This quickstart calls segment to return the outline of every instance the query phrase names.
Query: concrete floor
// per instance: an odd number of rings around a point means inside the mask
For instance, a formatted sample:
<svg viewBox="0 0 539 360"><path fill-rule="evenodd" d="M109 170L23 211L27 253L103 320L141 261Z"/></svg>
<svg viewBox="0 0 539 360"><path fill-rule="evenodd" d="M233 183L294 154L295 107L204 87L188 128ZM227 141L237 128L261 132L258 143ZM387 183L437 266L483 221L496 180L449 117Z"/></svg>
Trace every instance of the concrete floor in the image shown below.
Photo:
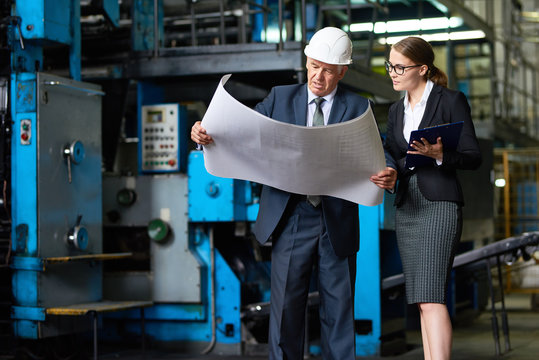
<svg viewBox="0 0 539 360"><path fill-rule="evenodd" d="M501 316L498 312L499 333L500 339L501 358L496 356L491 321L492 316L490 311L484 312L470 323L454 324L452 360L485 360L490 359L531 360L539 359L539 312L530 310L530 295L512 294L506 297L506 308L508 309L509 339L511 350L505 352L505 341L501 328ZM421 344L421 334L417 331L407 332L407 342L415 348L399 356L378 358L374 357L365 359L397 359L401 360L422 359L423 355Z"/></svg>
<svg viewBox="0 0 539 360"><path fill-rule="evenodd" d="M526 294L507 294L506 299L506 307L508 311L510 350L505 352L504 338L501 329L501 320L500 313L498 313L498 321L500 328L500 346L502 353L501 357L496 356L491 324L491 311L486 311L470 321L463 321L454 325L454 332L452 360L484 360L497 359L520 360L534 360L539 359L539 311L531 311L531 296ZM236 356L192 356L176 353L167 353L147 351L145 358L139 353L130 352L102 354L99 359L115 359L132 360L139 359L170 360L174 359L189 360L263 360L268 357ZM423 360L423 354L420 335L419 331L408 331L407 336L407 343L410 350L397 356L377 357L362 357L357 359L374 360L382 359L389 360ZM313 360L319 360L319 358L309 358Z"/></svg>

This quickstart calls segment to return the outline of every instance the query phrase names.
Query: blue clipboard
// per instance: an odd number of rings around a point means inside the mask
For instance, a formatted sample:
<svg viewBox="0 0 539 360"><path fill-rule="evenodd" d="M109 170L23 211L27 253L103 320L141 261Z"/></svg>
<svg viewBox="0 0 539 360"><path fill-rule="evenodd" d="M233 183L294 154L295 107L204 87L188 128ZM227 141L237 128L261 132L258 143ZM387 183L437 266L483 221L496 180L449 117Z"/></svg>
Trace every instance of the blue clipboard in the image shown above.
<svg viewBox="0 0 539 360"><path fill-rule="evenodd" d="M409 145L408 146L408 150L414 150L410 145L414 140L421 141L421 138L425 138L429 143L436 143L436 138L441 137L444 149L453 150L457 148L464 121L459 121L461 122L449 123L417 130L411 132ZM422 166L432 164L435 160L432 158L421 155L413 154L406 154L406 160L405 167L408 168Z"/></svg>

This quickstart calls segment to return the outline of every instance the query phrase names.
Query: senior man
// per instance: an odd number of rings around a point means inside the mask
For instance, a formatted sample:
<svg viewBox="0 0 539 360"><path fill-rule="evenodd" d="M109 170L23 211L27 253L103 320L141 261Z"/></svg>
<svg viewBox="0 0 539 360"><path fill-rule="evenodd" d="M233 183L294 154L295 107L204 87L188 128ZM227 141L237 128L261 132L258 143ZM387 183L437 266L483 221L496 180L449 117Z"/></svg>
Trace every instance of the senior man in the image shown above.
<svg viewBox="0 0 539 360"><path fill-rule="evenodd" d="M254 234L261 244L272 241L269 343L269 359L303 360L305 331L305 314L312 271L317 271L322 354L324 359L343 360L355 360L354 297L356 270L356 253L359 248L359 221L357 204L330 196L308 196L291 193L263 185L258 216L254 228ZM306 57L307 83L274 87L266 98L255 107L256 111L278 121L305 126L321 126L352 120L365 112L369 105L369 100L338 86L352 61L352 44L347 34L338 28L326 27L315 33L304 51ZM205 145L214 141L198 121L192 128L191 137L198 144ZM378 174L381 179L387 178L388 185L392 180L392 172L388 169Z"/></svg>

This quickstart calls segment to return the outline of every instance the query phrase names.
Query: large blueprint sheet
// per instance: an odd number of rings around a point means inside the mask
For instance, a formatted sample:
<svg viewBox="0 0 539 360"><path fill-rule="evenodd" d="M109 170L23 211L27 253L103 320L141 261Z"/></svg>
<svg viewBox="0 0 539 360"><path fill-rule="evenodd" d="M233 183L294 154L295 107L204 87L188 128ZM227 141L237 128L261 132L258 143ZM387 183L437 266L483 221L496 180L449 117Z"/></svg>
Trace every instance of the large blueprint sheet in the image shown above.
<svg viewBox="0 0 539 360"><path fill-rule="evenodd" d="M231 75L225 75L221 80L202 121L202 125L215 140L212 144L204 146L204 158L206 170L214 176L247 180L267 185L294 193L309 195L328 195L348 200L360 204L370 206L380 204L383 200L383 190L369 181L369 177L385 168L385 159L382 144L376 123L370 107L364 114L352 120L323 127L307 127L283 123L264 116L237 101L223 87Z"/></svg>

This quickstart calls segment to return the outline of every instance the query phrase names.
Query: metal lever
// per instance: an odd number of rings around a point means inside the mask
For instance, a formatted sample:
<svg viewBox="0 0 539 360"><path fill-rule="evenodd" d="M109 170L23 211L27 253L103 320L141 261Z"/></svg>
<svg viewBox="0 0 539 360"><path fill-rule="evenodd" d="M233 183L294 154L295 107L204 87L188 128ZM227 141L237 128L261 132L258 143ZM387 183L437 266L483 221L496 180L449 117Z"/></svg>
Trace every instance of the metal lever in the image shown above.
<svg viewBox="0 0 539 360"><path fill-rule="evenodd" d="M83 144L77 140L65 146L63 150L63 155L67 162L68 176L68 180L70 184L72 181L71 164L79 164L83 160L85 153Z"/></svg>
<svg viewBox="0 0 539 360"><path fill-rule="evenodd" d="M23 51L25 48L24 43L24 39L21 28L21 22L22 20L20 16L10 16L1 20L2 23L9 23L10 25L14 25L17 29L19 33L19 40L21 48Z"/></svg>
<svg viewBox="0 0 539 360"><path fill-rule="evenodd" d="M88 232L85 227L81 226L80 225L82 219L82 215L78 215L77 220L75 226L70 229L66 237L66 240L68 244L80 250L86 250L88 245L88 241L89 237Z"/></svg>

